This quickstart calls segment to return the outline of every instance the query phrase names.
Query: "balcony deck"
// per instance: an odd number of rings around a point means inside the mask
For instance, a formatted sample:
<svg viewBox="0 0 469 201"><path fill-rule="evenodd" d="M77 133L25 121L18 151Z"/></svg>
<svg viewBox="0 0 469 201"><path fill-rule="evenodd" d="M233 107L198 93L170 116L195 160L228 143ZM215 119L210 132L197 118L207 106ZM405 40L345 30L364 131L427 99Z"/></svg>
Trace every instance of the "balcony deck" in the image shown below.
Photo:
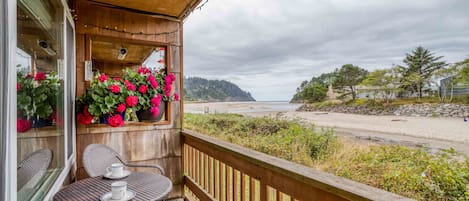
<svg viewBox="0 0 469 201"><path fill-rule="evenodd" d="M325 201L348 200L380 200L384 201L397 200L412 200L407 198L373 187L313 169L265 154L197 133L188 130L182 131L183 149L184 192L186 200L199 200L242 201L246 200L257 201L301 200L308 201L318 200Z"/></svg>

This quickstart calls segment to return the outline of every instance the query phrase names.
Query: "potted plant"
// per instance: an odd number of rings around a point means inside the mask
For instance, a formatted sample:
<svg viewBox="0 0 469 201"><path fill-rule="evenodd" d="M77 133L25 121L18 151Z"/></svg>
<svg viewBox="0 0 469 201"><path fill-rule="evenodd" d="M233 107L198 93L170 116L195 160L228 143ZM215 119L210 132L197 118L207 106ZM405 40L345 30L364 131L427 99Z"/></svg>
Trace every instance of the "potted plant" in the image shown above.
<svg viewBox="0 0 469 201"><path fill-rule="evenodd" d="M52 72L48 74L41 72L37 72L35 75L19 73L17 75L17 106L18 120L17 124L19 132L25 132L32 127L35 128L53 125L55 118L55 111L57 102L57 98L60 94L60 84L56 73Z"/></svg>
<svg viewBox="0 0 469 201"><path fill-rule="evenodd" d="M125 105L127 94L120 80L109 79L107 75L98 73L85 94L77 99L77 110L79 113L77 116L78 123L87 125L91 123L94 117L99 118L100 123L105 123L115 127L124 125L124 121L127 113L131 112Z"/></svg>
<svg viewBox="0 0 469 201"><path fill-rule="evenodd" d="M138 90L140 101L141 108L137 112L137 116L140 121L157 121L161 120L165 110L166 102L174 100L175 95L178 100L178 95L173 93L173 88L172 86L175 80L174 74L166 75L164 71L165 70L161 70L153 72L149 69L145 67L140 67L136 72L129 69L125 70L124 82L134 83Z"/></svg>

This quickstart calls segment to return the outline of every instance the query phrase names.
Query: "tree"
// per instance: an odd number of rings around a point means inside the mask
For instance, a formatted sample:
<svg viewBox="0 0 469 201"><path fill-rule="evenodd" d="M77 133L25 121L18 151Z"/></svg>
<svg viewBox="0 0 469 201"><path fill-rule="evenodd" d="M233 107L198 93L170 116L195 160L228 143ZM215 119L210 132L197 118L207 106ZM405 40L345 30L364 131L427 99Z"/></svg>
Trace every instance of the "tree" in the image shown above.
<svg viewBox="0 0 469 201"><path fill-rule="evenodd" d="M322 101L326 98L327 94L327 87L324 86L318 83L311 83L311 84L305 87L303 93L303 98L309 102L318 102Z"/></svg>
<svg viewBox="0 0 469 201"><path fill-rule="evenodd" d="M448 65L443 61L438 61L444 56L436 56L428 50L420 46L413 50L411 54L407 53L405 58L403 61L406 65L403 79L403 83L405 83L402 88L412 91L413 93L417 93L418 97L421 98L423 89L425 84L429 82L434 72Z"/></svg>
<svg viewBox="0 0 469 201"><path fill-rule="evenodd" d="M456 63L455 65L458 70L458 72L456 76L455 77L456 83L461 83L468 84L469 82L469 58L464 61Z"/></svg>
<svg viewBox="0 0 469 201"><path fill-rule="evenodd" d="M382 98L388 104L395 96L398 91L400 86L400 82L402 74L402 68L397 66L389 69L379 69L369 73L365 80L362 81L361 85L372 87L375 94Z"/></svg>
<svg viewBox="0 0 469 201"><path fill-rule="evenodd" d="M349 94L353 95L352 96L353 101L354 100L356 99L356 85L360 84L366 77L368 73L368 71L352 64L344 64L340 69L336 69L335 73L335 77L333 85L336 88L341 90L345 90L347 87L349 91L350 90Z"/></svg>

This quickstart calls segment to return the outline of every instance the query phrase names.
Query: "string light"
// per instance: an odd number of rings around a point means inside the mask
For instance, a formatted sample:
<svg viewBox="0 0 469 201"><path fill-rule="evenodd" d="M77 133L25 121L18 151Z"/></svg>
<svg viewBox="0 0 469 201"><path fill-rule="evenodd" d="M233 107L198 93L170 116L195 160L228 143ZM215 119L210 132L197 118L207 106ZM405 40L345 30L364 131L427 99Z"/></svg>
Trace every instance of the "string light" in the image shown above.
<svg viewBox="0 0 469 201"><path fill-rule="evenodd" d="M193 10L201 10L204 5L205 7L205 5L208 1L209 0L205 0L205 2L200 5Z"/></svg>
<svg viewBox="0 0 469 201"><path fill-rule="evenodd" d="M119 29L115 26L114 28L108 27L110 26L105 26L105 27L92 24L85 24L84 27L88 27L89 26L94 27L100 29L116 32L129 34L133 36L134 35L154 36L174 34L178 32L179 30L179 26L176 30L172 31L155 33L144 33L143 31L139 32L134 32L126 31L126 29Z"/></svg>

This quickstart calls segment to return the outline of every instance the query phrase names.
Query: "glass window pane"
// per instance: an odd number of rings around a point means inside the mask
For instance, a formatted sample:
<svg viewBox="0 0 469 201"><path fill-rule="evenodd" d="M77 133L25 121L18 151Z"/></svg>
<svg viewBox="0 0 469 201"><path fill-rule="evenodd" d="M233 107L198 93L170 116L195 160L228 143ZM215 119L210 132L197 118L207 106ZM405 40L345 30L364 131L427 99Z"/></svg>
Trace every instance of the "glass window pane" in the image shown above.
<svg viewBox="0 0 469 201"><path fill-rule="evenodd" d="M66 28L67 40L66 38L67 44L67 66L66 64L67 72L66 77L67 83L67 87L68 91L66 97L68 97L68 106L67 110L68 114L65 118L69 125L67 131L67 155L69 159L73 153L73 134L72 129L75 129L71 126L73 125L72 120L74 101L75 100L70 97L72 97L72 93L74 93L74 86L72 82L73 81L72 76L73 76L72 72L74 68L74 31L72 26L68 20L66 20L66 24L67 24Z"/></svg>
<svg viewBox="0 0 469 201"><path fill-rule="evenodd" d="M64 103L63 24L63 8L60 0L49 0L39 1L17 0L17 48L16 55L17 83L17 129L18 133L17 150L18 172L17 177L18 183L17 187L18 195L18 200L42 200L63 168L64 164Z"/></svg>

